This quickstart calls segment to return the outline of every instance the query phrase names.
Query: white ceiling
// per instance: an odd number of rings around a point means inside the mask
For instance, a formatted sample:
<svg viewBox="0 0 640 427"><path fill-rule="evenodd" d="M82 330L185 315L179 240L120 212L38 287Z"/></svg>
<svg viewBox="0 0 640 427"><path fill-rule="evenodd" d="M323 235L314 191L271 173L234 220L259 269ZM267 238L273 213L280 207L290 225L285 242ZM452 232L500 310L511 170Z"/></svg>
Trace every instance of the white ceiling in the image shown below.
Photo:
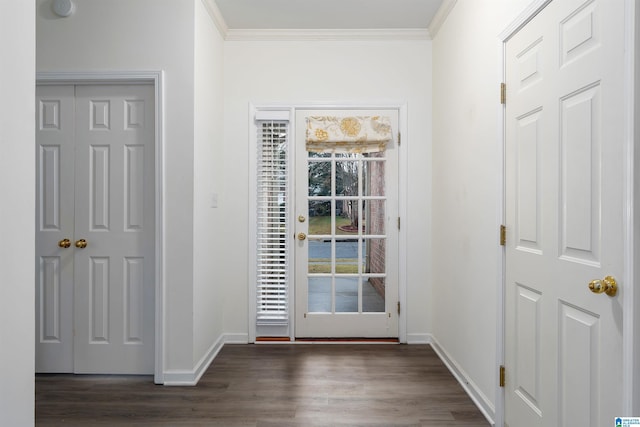
<svg viewBox="0 0 640 427"><path fill-rule="evenodd" d="M444 0L214 0L229 30L265 30L269 29L282 30L296 29L301 30L312 30L325 29L329 30L366 29L427 29Z"/></svg>

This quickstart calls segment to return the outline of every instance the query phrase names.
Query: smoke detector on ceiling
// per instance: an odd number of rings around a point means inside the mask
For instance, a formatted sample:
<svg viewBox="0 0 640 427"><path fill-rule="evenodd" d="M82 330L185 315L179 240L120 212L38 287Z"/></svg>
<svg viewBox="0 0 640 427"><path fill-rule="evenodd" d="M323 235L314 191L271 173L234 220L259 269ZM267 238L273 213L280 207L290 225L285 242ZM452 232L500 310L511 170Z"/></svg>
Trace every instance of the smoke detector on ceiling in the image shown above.
<svg viewBox="0 0 640 427"><path fill-rule="evenodd" d="M61 17L68 17L72 15L75 9L75 6L72 0L53 0L52 7L55 14Z"/></svg>

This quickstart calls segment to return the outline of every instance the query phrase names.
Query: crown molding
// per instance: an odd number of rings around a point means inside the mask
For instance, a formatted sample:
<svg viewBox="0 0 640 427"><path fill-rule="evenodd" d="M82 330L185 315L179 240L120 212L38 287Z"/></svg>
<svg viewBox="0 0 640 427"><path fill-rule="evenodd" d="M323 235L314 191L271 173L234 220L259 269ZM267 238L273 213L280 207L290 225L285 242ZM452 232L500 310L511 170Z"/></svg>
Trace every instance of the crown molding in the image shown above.
<svg viewBox="0 0 640 427"><path fill-rule="evenodd" d="M429 40L431 39L428 29L315 29L311 30L305 29L247 29L239 30L229 29L226 34L225 40L230 41L366 41L371 40L378 41L383 40L387 41L400 40L404 41L411 40Z"/></svg>
<svg viewBox="0 0 640 427"><path fill-rule="evenodd" d="M229 30L225 20L216 3L215 0L201 0L212 20L216 26L223 38L225 38Z"/></svg>
<svg viewBox="0 0 640 427"><path fill-rule="evenodd" d="M436 36L439 30L443 24L446 20L451 11L457 2L457 0L443 0L443 1L428 26L428 30L432 38Z"/></svg>
<svg viewBox="0 0 640 427"><path fill-rule="evenodd" d="M225 41L366 41L397 40L401 41L414 40L431 40L430 30L426 29L302 29L229 29L225 19L214 0L201 0L211 18ZM455 5L455 0L444 0L444 4L452 1Z"/></svg>

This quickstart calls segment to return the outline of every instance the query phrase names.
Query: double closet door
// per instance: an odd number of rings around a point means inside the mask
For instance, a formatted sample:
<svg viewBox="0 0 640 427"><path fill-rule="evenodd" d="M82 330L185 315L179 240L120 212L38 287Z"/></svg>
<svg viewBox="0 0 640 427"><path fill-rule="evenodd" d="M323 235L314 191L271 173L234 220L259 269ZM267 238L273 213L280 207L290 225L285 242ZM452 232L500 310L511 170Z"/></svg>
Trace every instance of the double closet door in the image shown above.
<svg viewBox="0 0 640 427"><path fill-rule="evenodd" d="M151 374L154 370L155 205L154 92L153 85L42 85L36 91L36 168L37 180L36 245L36 372Z"/></svg>

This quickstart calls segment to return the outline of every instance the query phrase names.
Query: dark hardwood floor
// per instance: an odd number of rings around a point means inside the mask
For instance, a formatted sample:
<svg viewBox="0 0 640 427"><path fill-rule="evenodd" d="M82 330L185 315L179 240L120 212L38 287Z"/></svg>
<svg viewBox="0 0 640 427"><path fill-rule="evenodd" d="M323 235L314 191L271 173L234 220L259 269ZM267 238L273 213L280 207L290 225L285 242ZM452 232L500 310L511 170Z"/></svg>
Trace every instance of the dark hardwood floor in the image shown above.
<svg viewBox="0 0 640 427"><path fill-rule="evenodd" d="M47 375L36 375L36 426L74 425L79 426L236 426L277 427L328 426L452 426L476 427L489 425L429 345L337 344L317 345L259 344L259 345L226 345L195 387L169 387L154 385L151 377Z"/></svg>

